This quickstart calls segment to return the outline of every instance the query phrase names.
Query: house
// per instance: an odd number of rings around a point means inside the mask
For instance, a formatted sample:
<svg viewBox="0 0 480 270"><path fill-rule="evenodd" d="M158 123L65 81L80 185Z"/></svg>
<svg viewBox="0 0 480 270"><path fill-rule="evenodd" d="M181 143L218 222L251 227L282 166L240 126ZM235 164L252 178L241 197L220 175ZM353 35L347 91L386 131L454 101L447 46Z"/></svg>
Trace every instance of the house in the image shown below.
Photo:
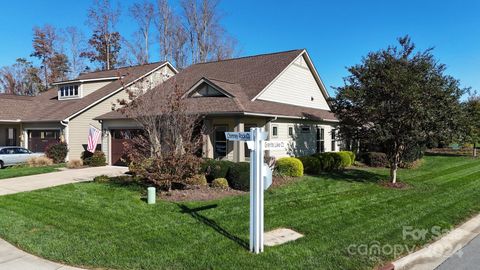
<svg viewBox="0 0 480 270"><path fill-rule="evenodd" d="M79 159L86 148L89 128L90 125L101 129L101 124L94 118L111 111L118 107L118 101L129 97L125 89L131 86L136 82L141 80L148 84L148 88L153 88L178 72L169 62L159 62L151 64L121 68L113 70L92 72L79 75L75 80L56 82L52 88L36 97L0 95L0 145L15 145L22 146L36 152L43 152L46 146L54 142L63 141L67 143L69 150L68 159Z"/></svg>
<svg viewBox="0 0 480 270"><path fill-rule="evenodd" d="M195 64L183 70L162 84L150 91L170 91L175 87L181 87L188 102L195 106L190 106L192 113L203 115L203 124L208 132L205 136L202 150L204 157L237 161L249 161L249 153L245 142L232 142L226 140L224 131L248 131L252 127L264 127L269 135L269 140L287 141L290 147L284 150L269 151L270 156L280 157L285 156L298 156L327 151L339 151L340 143L336 137L335 126L338 121L332 112L328 101L329 95L316 70L306 50L294 50L283 52L244 57L226 60ZM130 140L141 128L135 121L123 115L118 111L112 111L95 118L101 122L103 131L102 148L108 158L109 164L120 164L125 156L124 149L124 142Z"/></svg>

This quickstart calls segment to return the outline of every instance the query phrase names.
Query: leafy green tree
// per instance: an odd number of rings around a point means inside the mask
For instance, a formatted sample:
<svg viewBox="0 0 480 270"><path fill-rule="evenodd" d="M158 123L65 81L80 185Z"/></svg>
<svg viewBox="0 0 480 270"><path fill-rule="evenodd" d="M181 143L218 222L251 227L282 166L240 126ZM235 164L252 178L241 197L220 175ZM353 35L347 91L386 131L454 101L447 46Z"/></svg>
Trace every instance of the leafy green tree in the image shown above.
<svg viewBox="0 0 480 270"><path fill-rule="evenodd" d="M477 158L477 150L476 152L477 143L480 142L480 96L476 95L472 95L463 105L464 111L465 137L465 141L473 144L473 156Z"/></svg>
<svg viewBox="0 0 480 270"><path fill-rule="evenodd" d="M445 65L438 63L430 49L420 52L415 52L415 46L408 36L399 39L399 46L391 46L386 49L370 53L362 59L362 63L348 68L350 75L345 78L345 86L337 88L337 97L332 101L334 110L340 121L340 133L349 135L360 141L366 141L371 144L381 146L386 152L390 168L390 179L393 184L397 181L397 168L407 154L432 140L438 140L449 137L457 132L459 123L458 119L461 114L461 108L459 99L465 91L459 87L459 81L445 74Z"/></svg>

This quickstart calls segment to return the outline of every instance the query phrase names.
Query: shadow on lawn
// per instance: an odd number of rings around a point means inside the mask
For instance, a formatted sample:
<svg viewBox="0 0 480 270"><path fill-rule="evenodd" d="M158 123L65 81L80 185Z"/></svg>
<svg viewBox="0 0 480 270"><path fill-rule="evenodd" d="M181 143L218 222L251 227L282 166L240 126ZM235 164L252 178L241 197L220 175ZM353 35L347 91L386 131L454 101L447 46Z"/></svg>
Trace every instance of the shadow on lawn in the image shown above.
<svg viewBox="0 0 480 270"><path fill-rule="evenodd" d="M249 249L247 241L244 240L232 234L220 226L217 222L202 215L198 212L218 207L216 204L195 208L190 208L182 204L178 204L181 210L181 212L189 215L195 219L210 227L222 235L235 242L245 249Z"/></svg>
<svg viewBox="0 0 480 270"><path fill-rule="evenodd" d="M323 172L319 174L319 176L336 180L351 182L375 183L377 183L387 178L383 175L364 170L352 168L353 169L347 169L343 171L327 172Z"/></svg>

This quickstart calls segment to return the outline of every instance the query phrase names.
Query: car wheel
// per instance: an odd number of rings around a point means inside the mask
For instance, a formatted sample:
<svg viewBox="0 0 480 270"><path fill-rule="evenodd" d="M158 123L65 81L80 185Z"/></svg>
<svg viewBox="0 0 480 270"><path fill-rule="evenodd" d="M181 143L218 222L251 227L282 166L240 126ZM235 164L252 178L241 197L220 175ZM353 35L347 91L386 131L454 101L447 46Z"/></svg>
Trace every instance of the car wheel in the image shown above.
<svg viewBox="0 0 480 270"><path fill-rule="evenodd" d="M3 161L0 160L0 169L3 169L4 168L4 164Z"/></svg>

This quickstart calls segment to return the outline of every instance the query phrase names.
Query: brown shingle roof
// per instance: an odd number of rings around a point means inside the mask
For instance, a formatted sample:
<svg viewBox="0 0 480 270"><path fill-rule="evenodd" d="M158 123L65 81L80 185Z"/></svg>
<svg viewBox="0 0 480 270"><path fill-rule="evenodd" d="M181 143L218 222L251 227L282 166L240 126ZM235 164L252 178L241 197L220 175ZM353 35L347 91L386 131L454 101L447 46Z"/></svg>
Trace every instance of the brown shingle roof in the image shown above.
<svg viewBox="0 0 480 270"><path fill-rule="evenodd" d="M107 76L123 76L122 80L115 80L92 93L80 99L66 100L58 100L57 93L57 89L53 88L45 92L38 96L27 99L15 98L14 99L0 95L0 120L13 120L20 119L25 122L48 121L60 121L65 119L101 99L113 93L121 88L123 84L127 84L163 65L167 62L159 62L145 65L128 67L108 71L94 72L80 76L88 76L91 78L101 78Z"/></svg>
<svg viewBox="0 0 480 270"><path fill-rule="evenodd" d="M193 112L204 114L239 113L239 114L252 113L284 116L288 116L336 121L335 117L330 111L259 100L251 101L269 84L295 59L305 50L294 50L284 52L254 56L233 59L192 65L152 90L161 93L168 93L176 86L186 92L204 78L230 94L234 98L222 97L210 97L188 98L189 109ZM120 119L126 117L118 112L110 112L97 118L100 119Z"/></svg>

